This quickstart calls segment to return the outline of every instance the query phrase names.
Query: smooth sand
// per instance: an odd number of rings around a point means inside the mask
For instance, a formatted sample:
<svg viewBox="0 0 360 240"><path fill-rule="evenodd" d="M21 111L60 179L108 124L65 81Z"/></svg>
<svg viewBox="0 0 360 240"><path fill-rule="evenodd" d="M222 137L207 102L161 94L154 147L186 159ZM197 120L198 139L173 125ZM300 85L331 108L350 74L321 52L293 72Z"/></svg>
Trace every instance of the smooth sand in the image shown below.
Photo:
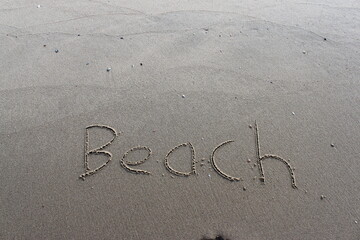
<svg viewBox="0 0 360 240"><path fill-rule="evenodd" d="M0 239L189 239L214 238L218 233L229 239L360 239L360 234L360 83L360 5L358 0L278 1L92 1L19 1L0 1L0 170ZM112 154L112 161L98 172L82 181L79 176L84 173L84 150L85 128L93 124L106 124L121 133L106 150ZM164 157L174 147L188 142L194 146L197 174L186 177L171 175L164 165ZM287 160L295 170L297 189L292 188L288 169L282 162L274 160L264 160L265 185L261 184L257 167L254 128L255 119L259 126L261 155L275 154ZM145 163L131 168L149 171L151 175L130 173L120 166L125 151L140 145L150 148L153 153ZM171 153L169 164L179 172L191 172L191 148L180 147ZM101 129L92 129L89 133L89 149L98 147L111 140L111 132ZM215 155L217 168L243 181L228 181L214 171L209 160L215 147L226 140L235 140L219 148ZM128 154L124 160L135 162L144 159L148 151L138 150ZM107 161L107 155L88 156L91 170Z"/></svg>

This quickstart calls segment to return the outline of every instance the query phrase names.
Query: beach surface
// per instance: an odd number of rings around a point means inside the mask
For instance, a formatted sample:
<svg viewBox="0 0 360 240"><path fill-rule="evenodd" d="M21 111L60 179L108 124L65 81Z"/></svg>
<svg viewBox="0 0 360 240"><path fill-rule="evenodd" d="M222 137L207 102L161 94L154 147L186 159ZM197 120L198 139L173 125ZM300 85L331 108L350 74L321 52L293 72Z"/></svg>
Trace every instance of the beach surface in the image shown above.
<svg viewBox="0 0 360 240"><path fill-rule="evenodd" d="M194 240L222 238L263 240L274 239L359 240L360 234L360 2L356 0L279 1L275 0L243 1L152 1L50 0L32 1L0 1L0 239L190 239ZM237 178L231 182L225 176ZM145 159L143 163L130 165Z"/></svg>

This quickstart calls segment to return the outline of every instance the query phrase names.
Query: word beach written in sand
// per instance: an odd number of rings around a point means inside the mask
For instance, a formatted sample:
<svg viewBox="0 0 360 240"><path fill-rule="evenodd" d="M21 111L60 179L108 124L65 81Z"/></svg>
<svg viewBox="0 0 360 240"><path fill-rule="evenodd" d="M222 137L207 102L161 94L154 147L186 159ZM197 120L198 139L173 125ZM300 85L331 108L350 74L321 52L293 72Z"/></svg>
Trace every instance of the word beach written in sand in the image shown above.
<svg viewBox="0 0 360 240"><path fill-rule="evenodd" d="M87 126L85 132L84 164L85 172L79 176L83 180L92 175L93 175L108 165L112 159L112 153L104 149L111 145L119 134L115 129L109 126L98 124ZM164 158L164 165L166 169L170 174L182 177L187 177L197 174L196 167L196 160L195 149L192 143L188 142L189 143L183 143L171 149ZM137 146L126 151L120 161L120 166L129 172L135 174L150 175L151 173L145 170L132 168L147 161L152 156L152 151L149 147L143 146ZM291 186L295 189L297 188L295 178L294 170L288 161L281 157L276 155L270 154L260 155L259 129L257 123L255 122L254 130L256 150L256 164L259 170L260 178L261 183L265 183L265 175L263 166L263 162L267 159L275 159L285 164L289 172L291 180ZM191 168L189 172L182 172L175 169L169 164L169 157L177 150L183 147L189 147L191 151ZM113 135L112 139L101 146L90 150L89 147L89 128L100 128L112 132ZM218 175L227 180L232 181L241 181L241 178L232 176L226 173L218 167L215 156L218 149L233 142L233 140L228 140L221 143L214 148L211 154L210 161L212 167ZM104 155L107 157L107 161L95 169L90 169L88 159L90 155ZM134 162L126 161L128 155L135 151L138 151L143 150L147 151L147 155L144 159Z"/></svg>

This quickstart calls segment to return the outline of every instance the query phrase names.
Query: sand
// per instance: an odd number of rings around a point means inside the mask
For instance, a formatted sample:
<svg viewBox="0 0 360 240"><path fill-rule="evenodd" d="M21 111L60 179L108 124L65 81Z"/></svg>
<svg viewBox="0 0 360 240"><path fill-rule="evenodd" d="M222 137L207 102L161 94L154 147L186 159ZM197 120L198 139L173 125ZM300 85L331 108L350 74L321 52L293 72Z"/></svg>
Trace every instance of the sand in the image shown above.
<svg viewBox="0 0 360 240"><path fill-rule="evenodd" d="M213 239L220 234L225 239L360 239L360 83L360 2L355 0L277 1L68 1L43 0L38 2L20 0L0 2L0 170L0 239ZM105 127L88 127L94 125L109 126L117 134Z"/></svg>

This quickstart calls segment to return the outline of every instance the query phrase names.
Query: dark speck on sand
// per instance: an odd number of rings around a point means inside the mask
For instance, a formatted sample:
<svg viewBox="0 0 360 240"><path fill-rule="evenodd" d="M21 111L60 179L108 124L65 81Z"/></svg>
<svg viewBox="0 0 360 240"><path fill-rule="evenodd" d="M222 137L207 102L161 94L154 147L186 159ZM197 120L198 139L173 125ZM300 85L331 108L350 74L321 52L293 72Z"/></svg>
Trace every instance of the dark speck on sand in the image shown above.
<svg viewBox="0 0 360 240"><path fill-rule="evenodd" d="M231 240L229 239L225 239L223 236L219 235L214 238L207 238L205 237L200 240Z"/></svg>

